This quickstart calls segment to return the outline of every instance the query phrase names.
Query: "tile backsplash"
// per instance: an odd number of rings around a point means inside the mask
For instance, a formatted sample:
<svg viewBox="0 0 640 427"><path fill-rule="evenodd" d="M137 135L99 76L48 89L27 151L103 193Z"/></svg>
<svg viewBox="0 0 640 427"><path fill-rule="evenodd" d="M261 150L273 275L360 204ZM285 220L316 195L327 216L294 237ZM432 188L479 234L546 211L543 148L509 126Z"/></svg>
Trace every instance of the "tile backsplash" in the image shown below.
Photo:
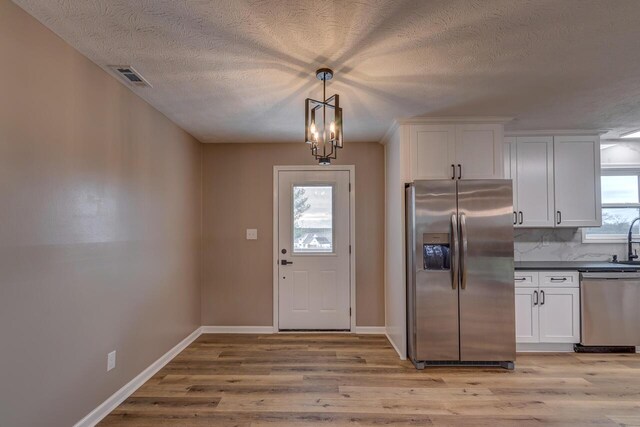
<svg viewBox="0 0 640 427"><path fill-rule="evenodd" d="M582 243L581 229L514 229L514 261L609 261L614 253L621 259L626 259L626 245L621 243L612 244L598 243Z"/></svg>

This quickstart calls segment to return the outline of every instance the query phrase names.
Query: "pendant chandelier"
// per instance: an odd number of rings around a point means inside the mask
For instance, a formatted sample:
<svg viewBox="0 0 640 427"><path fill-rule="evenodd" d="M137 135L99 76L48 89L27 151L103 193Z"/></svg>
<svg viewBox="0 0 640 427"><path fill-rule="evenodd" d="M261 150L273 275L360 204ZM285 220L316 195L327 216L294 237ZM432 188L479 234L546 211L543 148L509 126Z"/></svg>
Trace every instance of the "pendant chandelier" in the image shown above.
<svg viewBox="0 0 640 427"><path fill-rule="evenodd" d="M321 68L316 71L316 77L323 82L323 96L322 101L307 98L305 102L305 142L310 145L312 154L318 161L320 165L329 165L332 159L337 159L337 150L343 148L343 130L342 109L339 105L339 96L336 94L326 99L326 82L332 79L333 75L333 70L326 68Z"/></svg>

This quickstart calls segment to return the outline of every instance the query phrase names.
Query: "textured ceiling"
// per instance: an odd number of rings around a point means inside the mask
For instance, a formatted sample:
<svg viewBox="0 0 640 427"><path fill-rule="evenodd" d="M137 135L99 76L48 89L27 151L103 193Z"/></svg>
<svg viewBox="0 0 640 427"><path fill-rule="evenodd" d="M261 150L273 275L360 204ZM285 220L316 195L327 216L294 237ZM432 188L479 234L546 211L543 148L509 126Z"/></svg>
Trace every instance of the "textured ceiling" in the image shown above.
<svg viewBox="0 0 640 427"><path fill-rule="evenodd" d="M503 0L428 1L392 0L325 1L321 0L221 0L217 1L179 0L14 0L19 5L100 66L129 63L149 80L154 87L133 90L202 142L278 142L303 140L304 100L307 96L318 97L322 89L314 74L316 68L327 65L337 71L327 93L340 93L345 118L345 141L379 141L394 118L419 116L502 115L516 117L507 129L614 129L611 134L640 127L640 3L636 0Z"/></svg>

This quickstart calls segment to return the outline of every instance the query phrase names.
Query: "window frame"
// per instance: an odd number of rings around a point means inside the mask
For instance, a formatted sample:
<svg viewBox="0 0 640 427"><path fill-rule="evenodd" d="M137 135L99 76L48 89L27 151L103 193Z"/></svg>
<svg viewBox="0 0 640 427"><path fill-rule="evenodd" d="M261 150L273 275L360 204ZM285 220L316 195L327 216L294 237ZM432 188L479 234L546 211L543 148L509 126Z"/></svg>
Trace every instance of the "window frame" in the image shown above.
<svg viewBox="0 0 640 427"><path fill-rule="evenodd" d="M619 166L611 167L601 166L601 176L626 176L636 176L638 183L638 203L601 203L601 210L609 208L635 208L640 210L640 167L636 166L630 167L621 167ZM589 228L581 228L582 242L585 243L627 243L627 233L621 234L602 234L588 233ZM636 239L640 238L640 234L634 234L632 238Z"/></svg>

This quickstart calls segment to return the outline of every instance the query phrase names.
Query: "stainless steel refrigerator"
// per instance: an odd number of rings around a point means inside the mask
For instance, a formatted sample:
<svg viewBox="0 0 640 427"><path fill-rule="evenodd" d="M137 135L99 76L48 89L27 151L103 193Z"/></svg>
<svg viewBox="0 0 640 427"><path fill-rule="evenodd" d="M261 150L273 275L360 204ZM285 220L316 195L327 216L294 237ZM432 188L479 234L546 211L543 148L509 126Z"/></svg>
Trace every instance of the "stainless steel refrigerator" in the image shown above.
<svg viewBox="0 0 640 427"><path fill-rule="evenodd" d="M406 188L407 294L408 357L419 370L428 365L497 365L513 370L515 357L515 325L512 184L510 180L423 180L408 184Z"/></svg>

